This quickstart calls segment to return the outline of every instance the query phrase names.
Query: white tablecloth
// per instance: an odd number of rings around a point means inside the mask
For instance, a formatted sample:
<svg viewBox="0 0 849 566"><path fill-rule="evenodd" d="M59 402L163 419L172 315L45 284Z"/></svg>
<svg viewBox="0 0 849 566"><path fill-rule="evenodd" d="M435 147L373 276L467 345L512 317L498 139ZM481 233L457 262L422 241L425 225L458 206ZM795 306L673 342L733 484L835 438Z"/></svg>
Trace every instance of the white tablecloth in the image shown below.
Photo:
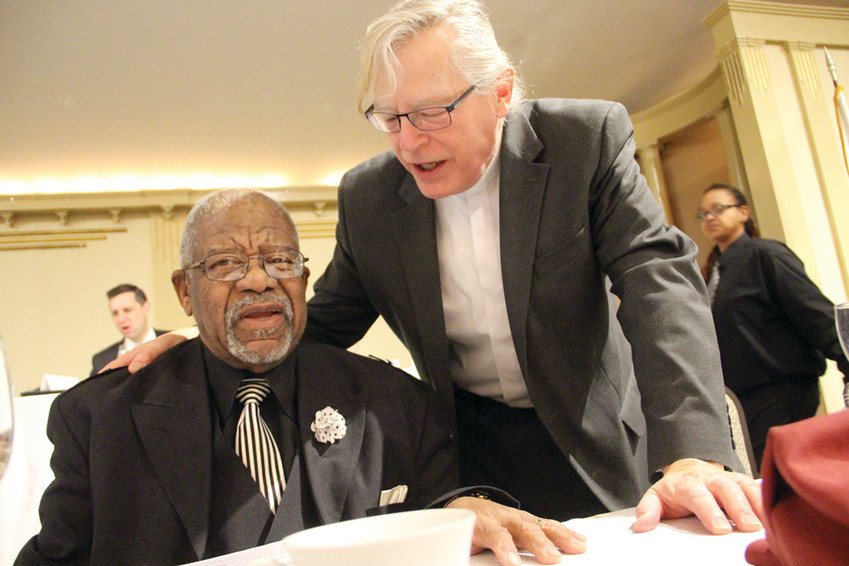
<svg viewBox="0 0 849 566"><path fill-rule="evenodd" d="M584 554L564 557L563 566L622 564L630 566L709 566L746 566L744 552L749 543L764 536L763 531L752 533L735 532L724 536L710 536L695 518L663 522L655 531L639 534L630 531L635 515L631 509L586 519L578 519L567 522L569 527L588 536L588 551ZM48 463L53 448L46 437L45 430L49 408L56 394L14 398L15 433L12 455L6 473L0 482L0 565L11 564L24 543L41 529L37 509L43 491L54 477ZM269 545L202 562L206 566L292 566L288 556L279 541ZM496 566L497 562L492 552L485 552L470 558L470 566ZM523 555L523 565L539 564L529 555Z"/></svg>
<svg viewBox="0 0 849 566"><path fill-rule="evenodd" d="M672 566L748 566L744 556L746 547L753 541L764 537L764 531L752 533L735 532L721 536L709 535L695 517L662 522L658 528L651 532L637 534L630 531L634 520L634 509L627 509L592 518L577 519L566 522L567 526L588 536L588 550L585 554L564 556L561 566L585 565ZM294 566L280 541L263 546L196 563L193 566ZM493 552L487 551L470 557L469 566L499 566ZM523 565L539 565L529 553L522 553Z"/></svg>
<svg viewBox="0 0 849 566"><path fill-rule="evenodd" d="M54 477L49 462L53 447L46 437L46 424L50 406L57 395L56 393L13 398L14 432L12 452L8 467L0 482L0 565L11 564L26 541L40 530L40 521L38 515L38 505L44 490Z"/></svg>
<svg viewBox="0 0 849 566"><path fill-rule="evenodd" d="M599 565L659 566L746 566L745 549L751 542L765 537L763 530L753 533L744 533L737 531L721 536L710 535L695 517L662 522L655 530L645 533L634 533L631 529L635 519L634 510L629 509L592 518L574 519L565 523L569 528L588 536L587 553L567 556L561 562L562 566ZM491 551L472 557L469 566L494 566L498 564ZM523 564L534 565L539 563L529 555L523 555Z"/></svg>

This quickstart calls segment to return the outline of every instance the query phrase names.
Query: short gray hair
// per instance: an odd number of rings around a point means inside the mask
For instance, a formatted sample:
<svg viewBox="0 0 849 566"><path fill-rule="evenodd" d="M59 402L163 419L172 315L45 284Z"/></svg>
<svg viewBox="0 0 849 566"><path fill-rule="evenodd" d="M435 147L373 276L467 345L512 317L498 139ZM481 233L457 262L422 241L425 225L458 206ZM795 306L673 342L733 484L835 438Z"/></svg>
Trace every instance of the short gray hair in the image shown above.
<svg viewBox="0 0 849 566"><path fill-rule="evenodd" d="M277 210L282 218L289 224L295 242L295 246L299 251L299 241L296 226L290 214L281 203L264 192L254 189L245 189L235 188L221 190L210 193L201 198L192 208L188 214L182 236L180 248L180 261L183 269L195 261L194 255L198 245L198 232L202 223L208 221L215 221L216 217L238 203L245 201L265 202Z"/></svg>
<svg viewBox="0 0 849 566"><path fill-rule="evenodd" d="M444 25L454 32L450 58L458 73L472 84L477 85L479 93L492 93L497 86L499 76L506 70L514 69L512 104L518 104L524 96L524 84L509 57L499 46L488 16L482 4L475 0L403 0L369 25L363 42L359 97L359 110L364 113L373 103L377 93L394 91L397 85L396 69L397 59L395 51L421 33Z"/></svg>

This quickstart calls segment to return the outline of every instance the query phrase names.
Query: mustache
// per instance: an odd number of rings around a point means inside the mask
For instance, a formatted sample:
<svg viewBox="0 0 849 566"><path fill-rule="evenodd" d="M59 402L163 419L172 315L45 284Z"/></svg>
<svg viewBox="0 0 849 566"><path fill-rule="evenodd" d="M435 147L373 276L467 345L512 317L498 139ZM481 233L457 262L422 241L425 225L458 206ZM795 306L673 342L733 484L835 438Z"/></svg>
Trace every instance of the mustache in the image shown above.
<svg viewBox="0 0 849 566"><path fill-rule="evenodd" d="M282 313L287 322L291 324L294 318L293 307L291 301L288 297L269 293L265 293L257 295L247 296L231 306L226 313L226 321L228 325L234 324L238 319L245 308L258 304L271 304L280 305Z"/></svg>

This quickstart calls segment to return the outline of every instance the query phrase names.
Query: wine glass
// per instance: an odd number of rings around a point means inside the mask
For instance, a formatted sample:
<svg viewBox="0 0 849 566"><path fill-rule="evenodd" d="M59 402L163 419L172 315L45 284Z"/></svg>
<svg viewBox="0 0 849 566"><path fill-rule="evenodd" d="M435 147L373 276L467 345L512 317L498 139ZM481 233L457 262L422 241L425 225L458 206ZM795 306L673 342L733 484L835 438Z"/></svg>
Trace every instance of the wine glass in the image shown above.
<svg viewBox="0 0 849 566"><path fill-rule="evenodd" d="M835 322L841 346L846 357L849 358L849 302L838 304L834 306L835 318ZM845 406L849 408L849 384L844 386L843 397Z"/></svg>
<svg viewBox="0 0 849 566"><path fill-rule="evenodd" d="M11 386L4 353L2 338L0 338L0 478L2 478L11 454L13 435L13 420L12 403Z"/></svg>

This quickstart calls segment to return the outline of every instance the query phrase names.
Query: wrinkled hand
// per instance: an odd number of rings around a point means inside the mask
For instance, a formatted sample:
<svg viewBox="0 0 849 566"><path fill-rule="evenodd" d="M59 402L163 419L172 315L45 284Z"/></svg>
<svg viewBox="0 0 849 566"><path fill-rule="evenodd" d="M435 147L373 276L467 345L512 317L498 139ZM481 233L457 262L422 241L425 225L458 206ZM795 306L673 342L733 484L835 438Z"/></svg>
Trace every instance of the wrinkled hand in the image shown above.
<svg viewBox="0 0 849 566"><path fill-rule="evenodd" d="M521 564L521 560L516 547L532 552L540 564L554 564L560 562L562 556L558 548L568 554L580 554L586 551L586 536L571 531L556 520L542 519L524 511L501 505L488 500L472 497L459 497L446 506L473 510L477 514L472 544L472 555L487 548L491 549L502 566L515 566Z"/></svg>
<svg viewBox="0 0 849 566"><path fill-rule="evenodd" d="M196 327L183 328L159 336L154 340L139 345L115 359L101 369L99 373L109 370L127 366L130 373L134 373L154 360L164 352L180 343L197 336L198 332Z"/></svg>
<svg viewBox="0 0 849 566"><path fill-rule="evenodd" d="M740 531L753 532L763 527L758 518L763 516L761 483L743 474L724 471L721 465L696 459L683 459L672 464L665 470L664 477L653 485L644 496L636 509L636 521L633 528L635 532L644 532L654 529L661 519L675 519L695 514L707 530L713 534L727 534L733 530L729 518Z"/></svg>

